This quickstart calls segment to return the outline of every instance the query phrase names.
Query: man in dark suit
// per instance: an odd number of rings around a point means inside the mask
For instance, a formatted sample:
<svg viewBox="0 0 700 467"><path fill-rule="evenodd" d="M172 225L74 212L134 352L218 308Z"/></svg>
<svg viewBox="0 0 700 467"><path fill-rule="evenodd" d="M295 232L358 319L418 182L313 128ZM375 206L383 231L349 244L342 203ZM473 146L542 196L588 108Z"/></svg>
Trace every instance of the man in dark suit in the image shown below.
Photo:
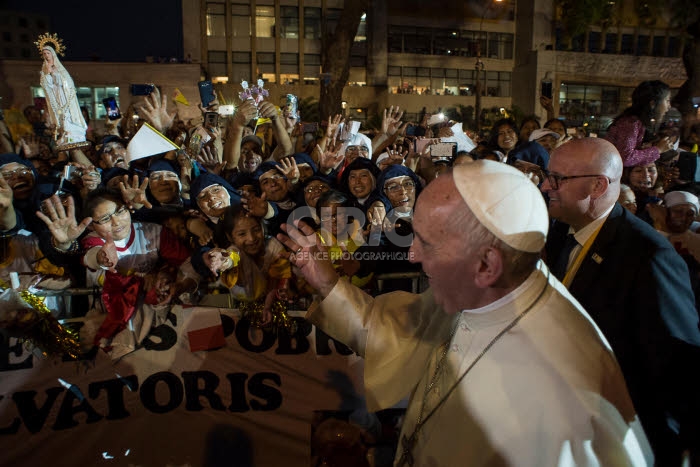
<svg viewBox="0 0 700 467"><path fill-rule="evenodd" d="M555 220L546 242L546 258L551 269L589 313L608 339L623 371L632 399L655 453L657 465L680 465L682 453L689 449L694 459L700 448L700 330L686 265L668 241L650 226L616 203L619 194L622 162L616 147L603 139L587 138L565 143L553 152L542 189L549 196L549 216Z"/></svg>

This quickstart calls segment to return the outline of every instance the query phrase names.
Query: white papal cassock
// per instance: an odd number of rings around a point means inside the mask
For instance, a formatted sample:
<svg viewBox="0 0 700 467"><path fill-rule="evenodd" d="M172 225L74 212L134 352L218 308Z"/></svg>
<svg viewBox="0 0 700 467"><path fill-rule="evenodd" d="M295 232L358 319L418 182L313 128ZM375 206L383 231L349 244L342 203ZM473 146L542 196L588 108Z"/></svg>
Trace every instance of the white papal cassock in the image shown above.
<svg viewBox="0 0 700 467"><path fill-rule="evenodd" d="M523 284L503 298L483 308L463 311L456 316L446 315L435 302L430 290L420 295L398 292L373 298L341 279L319 306L310 308L307 318L335 338L350 346L365 358L365 382L368 408L372 411L390 407L410 394L410 400L401 435L411 437L424 401L423 419L442 399L446 398L421 429L411 455L415 466L474 466L487 465L548 466L583 465L590 466L653 465L653 456L630 399L621 371L605 338L581 306L541 263ZM449 395L450 389L492 340L522 313L526 313L516 325L502 335L473 367ZM447 343L443 368L431 391L424 395ZM395 462L403 455L400 442Z"/></svg>

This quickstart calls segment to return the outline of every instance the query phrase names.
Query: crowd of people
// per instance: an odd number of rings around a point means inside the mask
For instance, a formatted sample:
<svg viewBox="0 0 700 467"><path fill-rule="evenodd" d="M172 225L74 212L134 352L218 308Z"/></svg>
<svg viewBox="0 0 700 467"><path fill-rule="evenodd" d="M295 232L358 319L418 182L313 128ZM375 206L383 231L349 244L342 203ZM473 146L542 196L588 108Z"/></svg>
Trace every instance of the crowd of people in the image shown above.
<svg viewBox="0 0 700 467"><path fill-rule="evenodd" d="M630 419L627 389L659 465L676 465L683 451L698 447L698 369L700 344L696 298L700 292L700 234L695 220L700 210L696 182L698 127L683 129L663 123L670 106L670 88L657 80L639 84L632 97L632 106L615 120L604 138L572 138L563 121L552 117L542 127L536 118L497 120L487 137L471 139L452 122L437 122L428 115L420 122L404 122L399 108L385 109L380 131L366 132L340 115L330 116L310 132L294 112L267 102L242 101L231 118L212 125L203 116L219 109L216 101L202 110L202 119L182 122L158 88L128 109L120 120L106 120L106 131L89 146L64 152L52 150L54 128L45 114L30 106L24 112L34 132L15 136L6 131L0 161L0 279L7 281L9 272L67 278L73 286L99 287L101 294L89 304L92 325L81 331L84 346L102 348L116 358L138 347L155 322L167 319L170 305L196 303L202 293L214 288L226 291L237 301L260 304L262 325L271 324L274 303L304 309L319 295L337 312L355 301L365 310L375 306L347 290L336 291L338 277L371 296L378 295L377 277L386 272L426 272L437 304L449 313L484 307L501 297L481 295L483 289L499 289L506 297L524 284L558 289L535 309L545 308L527 328L533 341L549 339L536 329L549 329L558 339L539 350L568 356L538 375L546 379L567 373L567 365L586 365L566 341L581 338L579 352L593 352L597 375L606 375L622 421ZM434 385L422 373L404 377L408 383L390 387L387 367L406 372L407 361L372 354L382 334L352 336L353 326L337 330L340 339L368 357L367 383L379 387L375 408L392 405L420 382L424 395L421 406L409 406L414 436L423 431L423 409ZM182 149L132 161L127 154L128 143L145 121ZM455 330L478 330L488 322L466 319L454 328L425 314L418 342L461 339L466 356L471 337ZM467 250L474 255L480 244L496 245L498 239L499 261L484 249L480 267L459 274ZM430 349L413 343L391 349L424 362L438 374ZM518 180L486 182L489 174L500 174L499 166L513 166L528 184L518 196ZM516 209L535 189L538 200L531 200L533 212L543 215L538 203L549 203L549 217L524 219ZM525 437L502 452L494 441L493 454L513 460ZM502 190L506 207L483 206L482 199L496 196ZM299 243L286 235L297 225L313 244ZM513 427L532 422L532 414L513 411ZM477 223L453 218L465 202ZM307 270L318 264L330 264L325 281ZM530 465L547 464L561 452L532 457ZM602 417L611 442L617 435L612 418ZM452 143L452 155L430 154L443 143ZM576 418L591 414L571 401L567 405ZM412 333L398 317L390 332ZM559 426L565 418L563 412L541 420ZM516 300L534 304L541 298L522 293ZM599 327L607 340L598 341L588 327ZM415 454L410 446L398 447L404 459ZM408 289L399 279L384 289ZM449 446L438 443L425 449L450 451ZM464 426L454 432L474 436L474 430ZM594 326L581 317L580 306L591 316ZM588 376L566 374L570 384ZM412 303L391 302L391 306L412 309ZM523 398L522 408L534 407L530 396ZM494 396L492 409L509 398ZM496 414L487 407L482 414L490 421ZM318 318L323 329L339 327ZM520 222L514 233L503 225ZM513 386L522 378L513 368ZM615 448L599 458L612 460ZM565 322L575 322L567 338ZM565 397L560 386L551 398ZM489 390L475 385L474 395ZM556 316L559 309L566 310L566 319ZM542 250L549 269L539 259ZM622 377L613 369L619 362Z"/></svg>

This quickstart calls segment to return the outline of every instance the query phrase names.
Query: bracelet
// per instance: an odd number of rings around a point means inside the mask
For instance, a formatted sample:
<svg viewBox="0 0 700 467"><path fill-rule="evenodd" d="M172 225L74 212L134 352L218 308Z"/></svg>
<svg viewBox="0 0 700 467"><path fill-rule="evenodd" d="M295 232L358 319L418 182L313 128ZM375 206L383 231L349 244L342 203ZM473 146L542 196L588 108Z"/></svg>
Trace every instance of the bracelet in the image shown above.
<svg viewBox="0 0 700 467"><path fill-rule="evenodd" d="M51 236L51 245L53 249L61 253L68 254L74 254L78 252L79 250L79 244L77 240L73 240L67 250L64 250L58 247L56 243L55 237Z"/></svg>

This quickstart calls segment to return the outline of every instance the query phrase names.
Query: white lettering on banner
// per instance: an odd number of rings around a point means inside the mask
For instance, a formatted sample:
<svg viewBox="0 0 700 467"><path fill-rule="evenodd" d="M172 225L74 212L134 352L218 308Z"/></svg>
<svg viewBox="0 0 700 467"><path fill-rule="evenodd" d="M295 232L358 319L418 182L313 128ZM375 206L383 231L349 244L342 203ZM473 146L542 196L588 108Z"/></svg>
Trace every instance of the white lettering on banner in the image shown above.
<svg viewBox="0 0 700 467"><path fill-rule="evenodd" d="M362 359L299 317L296 335L252 329L246 320L241 320L235 310L220 309L226 345L213 351L189 352L186 330L192 309L173 308L174 319L153 329L143 346L115 363L100 351L94 359L79 362L36 359L15 339L0 333L0 448L4 465L23 466L43 465L49 458L54 466L98 465L109 457L110 465L202 465L207 457L222 450L231 456L250 456L255 465L275 465L308 466L310 429L313 412L319 410L350 410L363 407Z"/></svg>

